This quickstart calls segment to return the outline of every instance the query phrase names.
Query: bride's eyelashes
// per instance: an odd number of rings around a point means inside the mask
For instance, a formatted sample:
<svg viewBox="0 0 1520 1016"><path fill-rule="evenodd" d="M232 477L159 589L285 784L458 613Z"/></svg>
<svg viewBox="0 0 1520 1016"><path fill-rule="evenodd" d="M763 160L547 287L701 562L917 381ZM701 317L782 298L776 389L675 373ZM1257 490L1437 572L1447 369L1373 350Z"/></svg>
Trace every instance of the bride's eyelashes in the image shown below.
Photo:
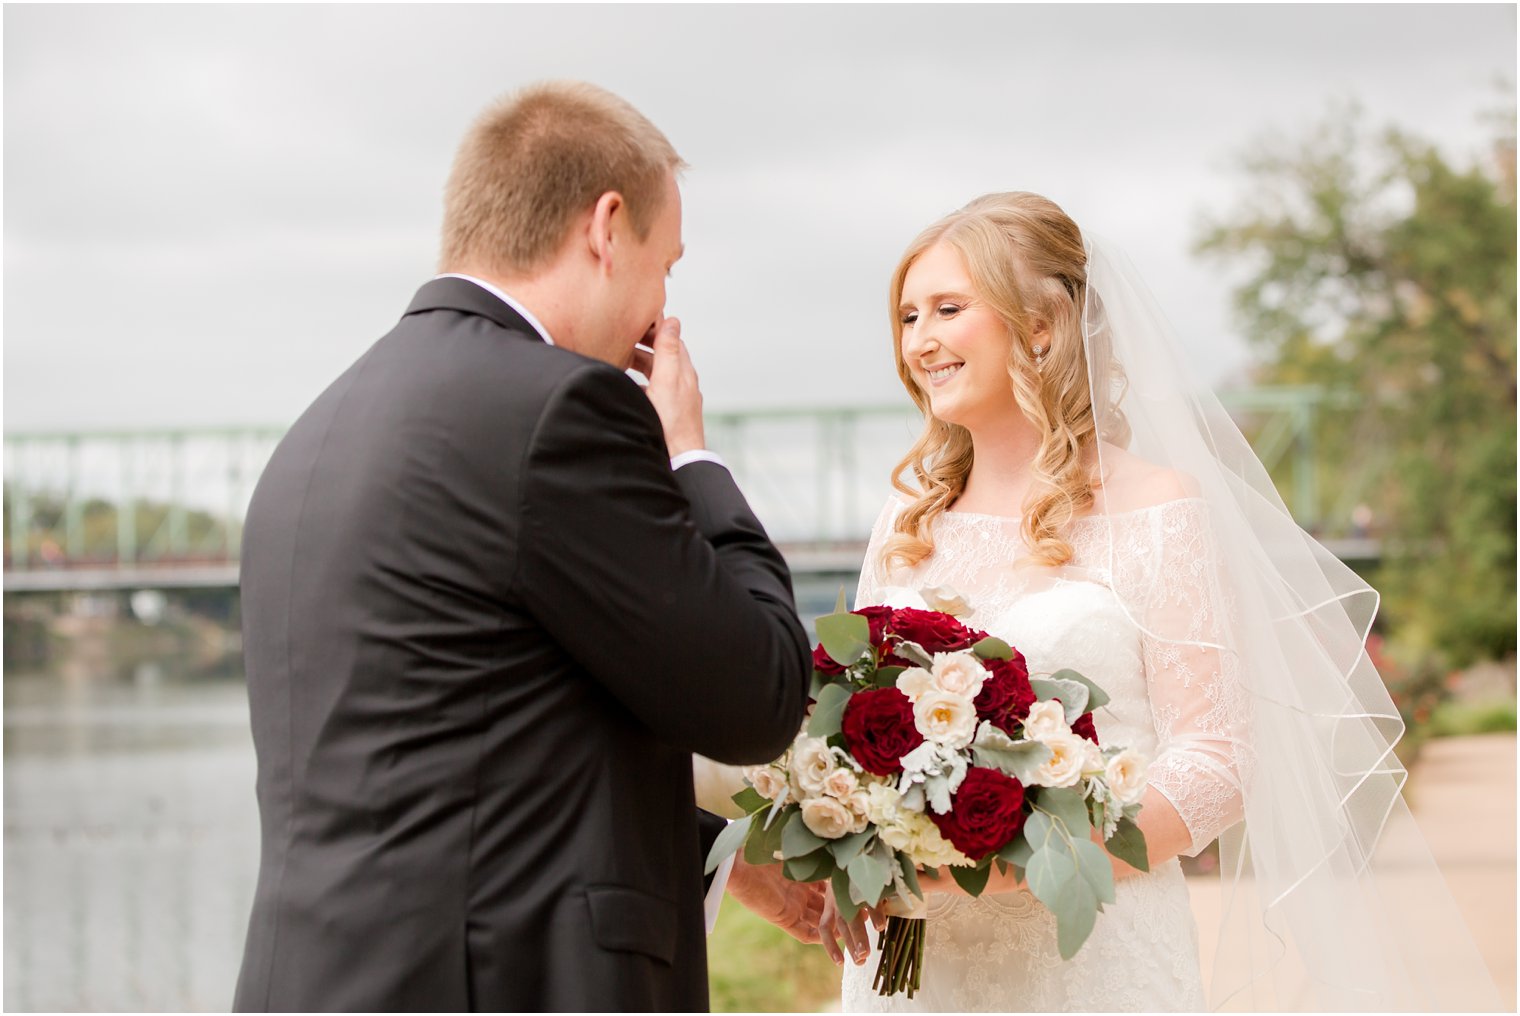
<svg viewBox="0 0 1520 1016"><path fill-rule="evenodd" d="M942 304L935 310L941 318L949 318L954 316L964 308L954 304ZM909 311L904 314L901 320L904 325L909 325L915 323L918 317L918 311Z"/></svg>

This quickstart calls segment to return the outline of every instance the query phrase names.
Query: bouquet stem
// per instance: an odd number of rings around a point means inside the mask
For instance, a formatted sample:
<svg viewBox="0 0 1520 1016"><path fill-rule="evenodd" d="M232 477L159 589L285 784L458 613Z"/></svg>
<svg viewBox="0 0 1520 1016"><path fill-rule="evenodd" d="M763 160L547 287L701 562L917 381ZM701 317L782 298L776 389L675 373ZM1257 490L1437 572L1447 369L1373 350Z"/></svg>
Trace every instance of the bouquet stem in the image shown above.
<svg viewBox="0 0 1520 1016"><path fill-rule="evenodd" d="M880 936L878 946L881 954L873 985L881 996L889 996L905 991L911 1000L919 987L923 961L926 922L922 919L891 916Z"/></svg>

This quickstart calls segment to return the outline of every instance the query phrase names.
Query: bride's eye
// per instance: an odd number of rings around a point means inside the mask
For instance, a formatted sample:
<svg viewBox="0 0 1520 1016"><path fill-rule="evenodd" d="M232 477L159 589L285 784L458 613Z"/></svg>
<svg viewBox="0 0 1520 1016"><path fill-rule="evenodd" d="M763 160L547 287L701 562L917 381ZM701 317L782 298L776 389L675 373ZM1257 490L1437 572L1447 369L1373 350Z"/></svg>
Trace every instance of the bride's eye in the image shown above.
<svg viewBox="0 0 1520 1016"><path fill-rule="evenodd" d="M962 308L956 305L950 304L941 305L938 309L942 317L951 317L958 313Z"/></svg>
<svg viewBox="0 0 1520 1016"><path fill-rule="evenodd" d="M905 325L913 324L917 319L918 315L916 311L911 311L902 315L901 322Z"/></svg>

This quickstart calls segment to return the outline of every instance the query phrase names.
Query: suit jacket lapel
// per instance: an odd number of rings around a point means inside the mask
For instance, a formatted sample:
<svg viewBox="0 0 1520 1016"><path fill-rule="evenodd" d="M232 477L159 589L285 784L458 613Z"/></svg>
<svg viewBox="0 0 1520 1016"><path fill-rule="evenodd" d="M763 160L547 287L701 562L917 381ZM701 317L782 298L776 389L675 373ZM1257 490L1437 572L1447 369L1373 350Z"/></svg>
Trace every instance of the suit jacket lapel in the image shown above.
<svg viewBox="0 0 1520 1016"><path fill-rule="evenodd" d="M542 336L530 323L498 297L472 282L456 278L432 279L422 286L407 309L404 316L435 310L448 310L485 317L509 331L523 333L541 342Z"/></svg>

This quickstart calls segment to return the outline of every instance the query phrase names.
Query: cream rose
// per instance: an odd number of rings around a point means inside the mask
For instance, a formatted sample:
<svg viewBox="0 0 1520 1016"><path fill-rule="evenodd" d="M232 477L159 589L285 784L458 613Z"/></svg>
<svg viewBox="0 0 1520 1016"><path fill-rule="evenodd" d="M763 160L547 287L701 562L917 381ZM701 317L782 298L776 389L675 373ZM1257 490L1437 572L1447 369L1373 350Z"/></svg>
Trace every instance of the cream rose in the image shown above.
<svg viewBox="0 0 1520 1016"><path fill-rule="evenodd" d="M893 786L878 783L868 785L865 790L867 801L867 814L869 821L880 826L890 825L897 822L900 811L901 795Z"/></svg>
<svg viewBox="0 0 1520 1016"><path fill-rule="evenodd" d="M870 821L869 817L870 805L868 794L863 790L858 790L842 801L847 807L852 817L852 823L849 830L851 834L857 834L865 831Z"/></svg>
<svg viewBox="0 0 1520 1016"><path fill-rule="evenodd" d="M930 672L920 668L914 667L906 670L897 677L896 687L906 695L911 701L916 703L923 693L934 687L934 679Z"/></svg>
<svg viewBox="0 0 1520 1016"><path fill-rule="evenodd" d="M1070 732L1063 734L1055 734L1041 739L1041 743L1045 744L1051 751L1051 756L1036 771L1033 782L1040 787L1061 788L1074 786L1082 779L1083 773L1091 758L1088 748L1092 743Z"/></svg>
<svg viewBox="0 0 1520 1016"><path fill-rule="evenodd" d="M826 839L837 839L850 833L855 823L855 818L851 811L837 800L829 797L817 797L804 801L801 806L801 817L806 827L817 836Z"/></svg>
<svg viewBox="0 0 1520 1016"><path fill-rule="evenodd" d="M973 653L962 652L950 654L940 654L934 658L932 675L936 686L943 691L973 699L981 692L983 684L988 674Z"/></svg>
<svg viewBox="0 0 1520 1016"><path fill-rule="evenodd" d="M825 739L805 736L799 737L794 744L790 769L792 780L802 796L814 797L824 793L824 781L835 768L833 755Z"/></svg>
<svg viewBox="0 0 1520 1016"><path fill-rule="evenodd" d="M857 791L859 784L857 776L849 770L844 768L837 768L828 774L823 781L823 793L834 798L844 801Z"/></svg>
<svg viewBox="0 0 1520 1016"><path fill-rule="evenodd" d="M977 725L977 718L972 700L964 696L936 689L924 693L914 705L915 726L927 739L952 748L960 748L969 744L974 736Z"/></svg>
<svg viewBox="0 0 1520 1016"><path fill-rule="evenodd" d="M921 589L920 594L929 609L960 617L968 617L973 613L969 599L948 586L933 586Z"/></svg>
<svg viewBox="0 0 1520 1016"><path fill-rule="evenodd" d="M764 798L774 801L779 797L787 785L785 777L776 769L769 765L748 767L744 771L745 777L756 791Z"/></svg>
<svg viewBox="0 0 1520 1016"><path fill-rule="evenodd" d="M1142 799L1146 786L1148 763L1140 754L1132 749L1124 749L1109 760L1105 768L1105 780L1112 796L1120 805L1129 805L1137 803Z"/></svg>
<svg viewBox="0 0 1520 1016"><path fill-rule="evenodd" d="M1066 721L1064 709L1060 702L1053 701L1039 701L1032 705L1024 722L1025 735L1030 739L1043 741L1050 736L1071 734L1070 728Z"/></svg>

